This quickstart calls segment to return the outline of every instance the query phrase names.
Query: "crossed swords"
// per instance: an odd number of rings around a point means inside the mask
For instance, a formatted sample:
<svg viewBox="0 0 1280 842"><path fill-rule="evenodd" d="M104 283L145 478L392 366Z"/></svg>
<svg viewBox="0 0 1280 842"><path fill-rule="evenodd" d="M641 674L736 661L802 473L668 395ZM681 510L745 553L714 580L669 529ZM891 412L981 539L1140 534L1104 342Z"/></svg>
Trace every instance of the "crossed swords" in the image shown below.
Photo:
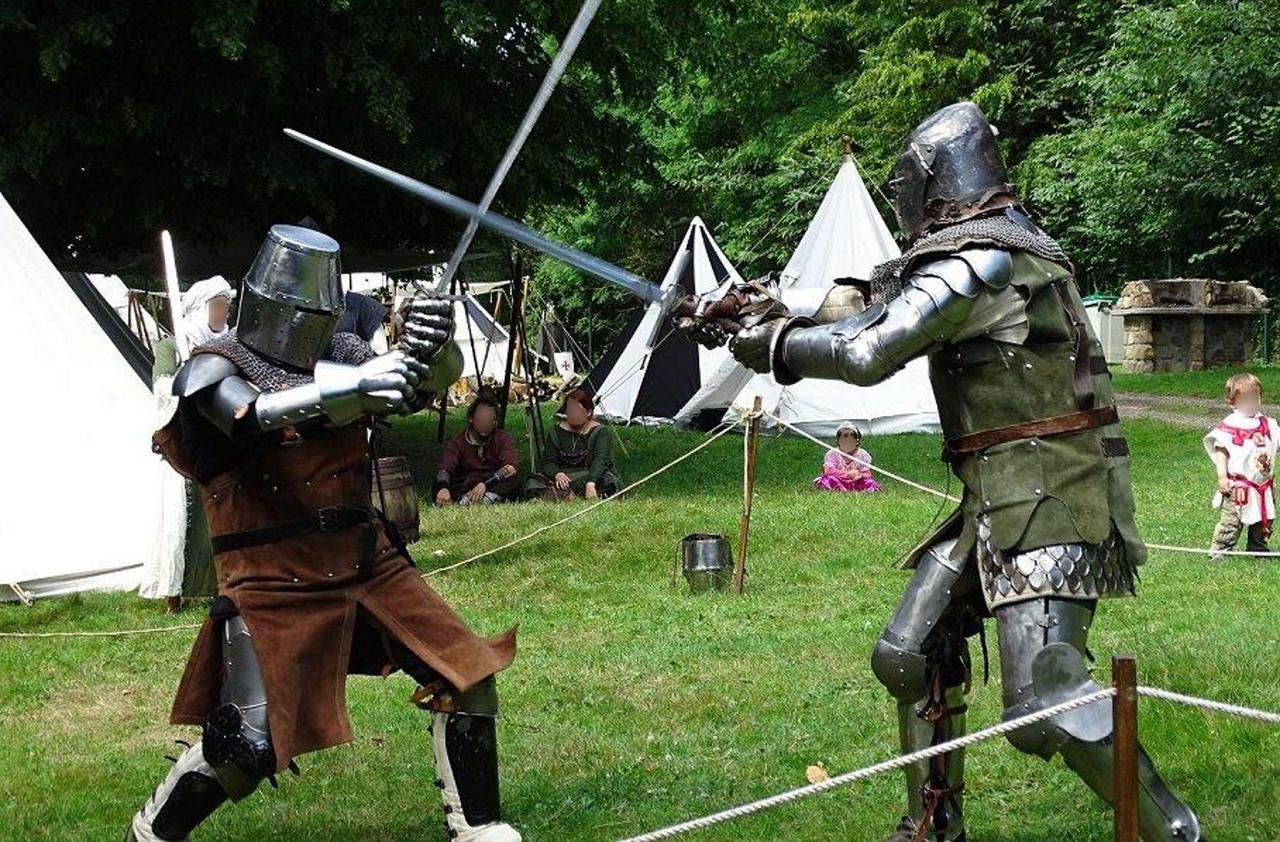
<svg viewBox="0 0 1280 842"><path fill-rule="evenodd" d="M287 127L284 134L294 139L425 202L557 259L588 274L624 289L648 304L659 303L671 317L711 326L718 335L733 334L742 327L736 317L747 300L758 296L758 292L736 289L730 280L713 292L703 296L687 296L677 285L665 292L657 285L608 261L551 239L501 214L484 210L475 204L448 192L345 151Z"/></svg>

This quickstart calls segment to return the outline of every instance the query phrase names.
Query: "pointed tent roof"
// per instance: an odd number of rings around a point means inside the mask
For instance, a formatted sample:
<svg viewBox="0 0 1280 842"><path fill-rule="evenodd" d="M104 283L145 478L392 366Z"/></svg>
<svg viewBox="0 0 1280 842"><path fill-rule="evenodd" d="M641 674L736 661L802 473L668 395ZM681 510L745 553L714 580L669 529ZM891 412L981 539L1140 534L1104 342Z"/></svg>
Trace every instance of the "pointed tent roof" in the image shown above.
<svg viewBox="0 0 1280 842"><path fill-rule="evenodd" d="M783 288L802 289L828 289L836 278L849 277L867 279L876 265L900 253L897 245L879 213L851 157L846 157L806 231L781 274Z"/></svg>
<svg viewBox="0 0 1280 842"><path fill-rule="evenodd" d="M157 417L149 384L143 382L42 251L8 203L0 195L0 291L6 303L0 310L0 355L13 361L27 358L39 347L41 376L23 380L22 399L32 407L50 407L36 419L29 413L0 413L0 437L11 442L29 441L36 423L41 437L56 449L14 447L7 467L12 493L5 497L6 515L0 526L0 586L14 585L38 595L91 589L136 587L159 530L161 509L159 471L170 470L151 452L150 441ZM91 414L58 411L71 395L79 406L92 407ZM57 536L57 551L48 551L49 536ZM74 513L66 509L67 500L74 500ZM69 515L75 528L67 528Z"/></svg>
<svg viewBox="0 0 1280 842"><path fill-rule="evenodd" d="M482 378L488 378L501 382L505 376L509 343L508 332L471 292L467 292L464 298L454 301L455 329L454 340L463 351L464 365L462 377L476 376L478 369Z"/></svg>
<svg viewBox="0 0 1280 842"><path fill-rule="evenodd" d="M664 312L660 303L653 303L634 315L618 339L587 378L586 387L595 392L598 415L617 421L674 419L699 390L708 376L729 358L727 349L705 349L678 331ZM741 279L700 218L696 217L690 222L660 286L664 294L677 285L687 294L706 294L729 277Z"/></svg>
<svg viewBox="0 0 1280 842"><path fill-rule="evenodd" d="M811 379L784 388L770 375L757 375L730 359L716 370L675 420L697 426L727 407L729 416L741 417L750 412L755 395L761 395L765 409L814 435L831 435L843 420L853 421L864 433L877 434L938 429L938 419L925 360L915 360L889 379L872 387L859 387L836 381ZM896 244L874 204L851 157L846 157L815 215L782 274L783 301L797 314L812 313L837 278L868 279L874 266L900 254Z"/></svg>

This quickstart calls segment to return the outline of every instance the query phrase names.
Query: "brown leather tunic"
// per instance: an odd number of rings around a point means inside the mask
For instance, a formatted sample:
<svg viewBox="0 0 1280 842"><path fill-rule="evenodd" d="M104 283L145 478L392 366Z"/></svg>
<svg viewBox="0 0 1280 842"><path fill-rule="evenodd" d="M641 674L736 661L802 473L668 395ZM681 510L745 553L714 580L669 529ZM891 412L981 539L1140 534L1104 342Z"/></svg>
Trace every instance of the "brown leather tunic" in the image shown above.
<svg viewBox="0 0 1280 842"><path fill-rule="evenodd" d="M345 702L345 678L352 673L386 674L395 669L382 635L390 634L461 691L511 664L515 653L515 628L494 639L479 638L423 580L375 522L223 552L216 556L219 593L234 602L252 634L266 687L271 736L280 770L295 756L352 740ZM273 443L252 449L235 468L200 485L213 537L266 528L311 516L327 506L367 506L370 498L369 463L365 427L355 425L314 430L292 444ZM199 632L174 701L171 719L174 724L202 724L218 705L221 680L219 621L210 618ZM181 470L181 445L169 427L156 436L157 447ZM355 634L357 624L374 626L381 634Z"/></svg>

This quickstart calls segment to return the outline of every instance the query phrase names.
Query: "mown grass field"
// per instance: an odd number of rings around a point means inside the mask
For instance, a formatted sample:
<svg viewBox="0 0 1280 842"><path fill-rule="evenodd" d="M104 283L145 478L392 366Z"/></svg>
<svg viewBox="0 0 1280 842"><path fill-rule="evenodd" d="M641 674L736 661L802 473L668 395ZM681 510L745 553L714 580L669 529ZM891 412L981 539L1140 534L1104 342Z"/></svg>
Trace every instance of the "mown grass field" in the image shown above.
<svg viewBox="0 0 1280 842"><path fill-rule="evenodd" d="M506 813L530 840L612 840L803 784L806 765L823 762L834 774L897 754L893 706L870 672L867 658L908 576L892 566L939 514L939 501L889 481L881 496L831 496L810 489L822 453L801 439L763 440L747 595L692 595L670 584L677 543L687 532L736 530L740 499L742 439L731 434L635 494L510 550L431 581L477 628L490 633L520 623L521 653L500 681L504 712L500 727ZM172 739L194 731L166 725L167 711L193 632L117 639L0 640L0 829L6 839L114 840L165 769ZM1110 653L1133 651L1145 684L1280 710L1280 563L1241 559L1215 565L1200 557L1156 552L1144 570L1139 599L1105 603L1091 639L1100 682L1108 682ZM409 679L351 679L354 744L300 759L302 774L217 813L198 835L205 840L444 840L423 715L408 704ZM1280 728L1144 701L1140 732L1167 779L1197 807L1216 842L1280 840ZM1109 840L1110 815L1059 761L1046 764L993 740L971 750L966 798L971 840ZM1212 529L1212 476L1195 431L1137 420L1129 424L1141 525L1150 542L1204 546ZM721 826L690 838L709 840L879 840L900 815L903 784L892 774ZM528 503L493 511L423 509L424 538L413 549L422 570L454 562L551 522L570 508ZM199 607L176 619L132 595L110 594L0 607L0 631L122 628L197 621ZM934 487L947 484L935 436L909 435L867 440L877 463ZM637 478L702 441L697 434L629 427L619 431L625 476ZM410 454L425 498L435 445L432 419L400 421L388 450ZM992 645L992 685L977 683L969 701L973 728L1000 717L997 654Z"/></svg>
<svg viewBox="0 0 1280 842"><path fill-rule="evenodd" d="M1243 370L1252 371L1263 383L1264 399L1274 403L1280 396L1280 366L1260 366L1243 369L1239 367L1210 368L1205 370L1146 374L1127 374L1120 371L1118 366L1113 367L1113 385L1117 391L1199 398L1221 401L1225 412L1224 385L1230 376Z"/></svg>

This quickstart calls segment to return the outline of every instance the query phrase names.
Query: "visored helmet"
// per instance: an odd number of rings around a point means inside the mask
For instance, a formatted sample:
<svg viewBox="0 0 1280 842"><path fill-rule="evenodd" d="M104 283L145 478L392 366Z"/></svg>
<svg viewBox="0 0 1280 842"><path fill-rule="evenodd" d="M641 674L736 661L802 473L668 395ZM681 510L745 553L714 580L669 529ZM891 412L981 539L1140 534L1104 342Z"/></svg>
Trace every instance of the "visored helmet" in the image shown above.
<svg viewBox="0 0 1280 842"><path fill-rule="evenodd" d="M996 146L996 132L978 106L970 102L960 102L941 109L928 117L911 133L894 169L895 210L901 229L910 239L914 239L929 228L941 223L954 223L995 207L1003 207L1017 202Z"/></svg>
<svg viewBox="0 0 1280 842"><path fill-rule="evenodd" d="M312 229L289 225L274 225L245 278L236 330L240 341L267 357L293 367L308 370L314 367L333 335L344 306L344 298L339 279L339 245L333 238Z"/></svg>

